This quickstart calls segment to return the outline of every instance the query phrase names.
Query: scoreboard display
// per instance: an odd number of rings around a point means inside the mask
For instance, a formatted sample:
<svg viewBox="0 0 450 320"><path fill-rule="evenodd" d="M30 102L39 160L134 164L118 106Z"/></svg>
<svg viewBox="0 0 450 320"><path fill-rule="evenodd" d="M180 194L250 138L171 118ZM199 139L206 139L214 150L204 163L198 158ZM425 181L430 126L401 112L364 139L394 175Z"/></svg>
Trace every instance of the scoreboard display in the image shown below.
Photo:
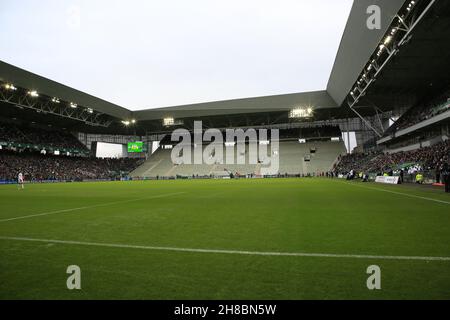
<svg viewBox="0 0 450 320"><path fill-rule="evenodd" d="M129 142L128 145L128 153L142 153L143 151L143 142Z"/></svg>

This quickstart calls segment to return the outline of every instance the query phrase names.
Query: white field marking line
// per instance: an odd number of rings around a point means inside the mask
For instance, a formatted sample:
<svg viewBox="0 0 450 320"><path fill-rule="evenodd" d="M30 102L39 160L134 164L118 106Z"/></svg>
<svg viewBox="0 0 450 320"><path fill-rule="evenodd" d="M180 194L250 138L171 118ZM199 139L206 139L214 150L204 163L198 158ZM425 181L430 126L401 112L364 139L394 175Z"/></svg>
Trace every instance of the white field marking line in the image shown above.
<svg viewBox="0 0 450 320"><path fill-rule="evenodd" d="M56 244L71 245L106 247L114 248L135 249L159 251L187 252L192 253L226 254L242 255L263 256L300 257L336 258L365 259L394 260L405 260L428 261L450 261L450 257L437 257L415 256L390 256L347 254L308 253L271 252L249 251L232 250L212 249L186 248L178 247L164 247L154 246L134 245L103 243L77 241L59 240L40 239L21 237L12 237L0 236L0 240L4 240L30 242L36 242Z"/></svg>
<svg viewBox="0 0 450 320"><path fill-rule="evenodd" d="M355 183L347 182L343 182L348 185L357 186L363 188L374 190L391 193L405 196L415 198L431 201L446 204L450 204L450 202L442 200L426 197L418 196L416 195L399 192L385 189L372 187L360 185Z"/></svg>
<svg viewBox="0 0 450 320"><path fill-rule="evenodd" d="M0 219L0 223L5 222L18 220L49 215L64 213L82 210L113 205L118 204L131 202L152 199L162 198L187 193L185 192L176 192L178 193L173 193L158 195L147 197L142 198L125 200L121 201L111 202L100 204L75 208L72 208L42 213L23 216L5 219Z"/></svg>

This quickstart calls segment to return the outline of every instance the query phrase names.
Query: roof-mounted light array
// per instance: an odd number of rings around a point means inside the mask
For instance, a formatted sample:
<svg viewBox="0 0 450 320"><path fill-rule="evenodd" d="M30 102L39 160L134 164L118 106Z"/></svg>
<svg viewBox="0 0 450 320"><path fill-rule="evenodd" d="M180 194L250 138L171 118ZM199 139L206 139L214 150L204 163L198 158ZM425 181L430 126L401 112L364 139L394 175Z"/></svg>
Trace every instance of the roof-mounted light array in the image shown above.
<svg viewBox="0 0 450 320"><path fill-rule="evenodd" d="M28 95L34 98L40 97L39 96L39 95L37 91L35 90L31 90L27 92Z"/></svg>
<svg viewBox="0 0 450 320"><path fill-rule="evenodd" d="M25 95L32 98L41 98L41 96L38 92L37 90L33 89L28 90L21 88L22 93L23 92L27 94ZM16 91L19 89L16 87L11 83L2 83L4 84L0 84L0 88L2 88L7 91ZM57 97L47 97L51 103L55 104L59 104L61 103L61 99ZM71 102L67 102L67 106L73 109L75 109L79 107L77 103ZM95 112L93 108L87 106L84 110L91 114Z"/></svg>
<svg viewBox="0 0 450 320"><path fill-rule="evenodd" d="M378 63L378 60L382 58L383 53L387 53L390 55L395 53L397 49L394 44L396 38L400 31L406 31L404 27L406 27L405 20L410 14L413 8L419 0L414 1L410 1L404 13L397 15L397 21L393 23L392 27L382 40L379 45L377 50L373 57L370 61L364 68L354 87L350 92L350 96L354 99L354 103L358 102L358 99L365 94L365 90L369 86L371 82L375 81L375 77L378 73L383 65L383 63Z"/></svg>
<svg viewBox="0 0 450 320"><path fill-rule="evenodd" d="M163 125L166 126L173 126L175 123L175 119L172 117L167 117L163 119Z"/></svg>
<svg viewBox="0 0 450 320"><path fill-rule="evenodd" d="M133 125L136 124L137 121L134 119L130 119L132 120L125 120L121 121L122 124L126 126L129 126L133 124Z"/></svg>
<svg viewBox="0 0 450 320"><path fill-rule="evenodd" d="M13 84L7 83L8 84L4 84L4 88L7 90L12 91L16 91L17 89Z"/></svg>
<svg viewBox="0 0 450 320"><path fill-rule="evenodd" d="M411 12L411 10L415 4L415 1L411 1L408 6L406 10L409 12L410 10Z"/></svg>
<svg viewBox="0 0 450 320"><path fill-rule="evenodd" d="M289 118L294 119L309 118L313 116L313 109L310 107L298 107L300 108L295 108L289 111Z"/></svg>
<svg viewBox="0 0 450 320"><path fill-rule="evenodd" d="M108 127L113 121L111 117L98 117L103 114L95 110L92 107L80 106L76 103L62 100L58 97L45 95L38 92L38 88L33 88L29 89L22 87L17 87L10 82L2 81L0 79L0 100L9 103L22 110L28 108L42 114L51 114L83 122L89 125L96 126Z"/></svg>

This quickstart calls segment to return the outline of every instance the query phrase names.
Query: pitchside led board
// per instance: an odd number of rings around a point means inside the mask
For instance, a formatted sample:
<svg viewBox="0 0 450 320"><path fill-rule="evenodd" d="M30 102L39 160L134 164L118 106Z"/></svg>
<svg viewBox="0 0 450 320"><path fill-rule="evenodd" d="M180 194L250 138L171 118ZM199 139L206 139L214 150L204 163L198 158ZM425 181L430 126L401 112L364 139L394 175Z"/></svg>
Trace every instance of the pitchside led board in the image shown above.
<svg viewBox="0 0 450 320"><path fill-rule="evenodd" d="M128 153L142 153L143 151L143 142L129 142L128 145Z"/></svg>

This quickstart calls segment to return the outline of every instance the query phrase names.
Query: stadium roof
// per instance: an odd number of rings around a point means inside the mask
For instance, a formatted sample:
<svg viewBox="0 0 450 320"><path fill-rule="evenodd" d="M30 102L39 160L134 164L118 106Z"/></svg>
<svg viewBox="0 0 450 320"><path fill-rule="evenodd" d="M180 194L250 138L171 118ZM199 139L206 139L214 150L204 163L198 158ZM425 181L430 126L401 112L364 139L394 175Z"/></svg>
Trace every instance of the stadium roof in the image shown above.
<svg viewBox="0 0 450 320"><path fill-rule="evenodd" d="M126 118L130 117L131 111L127 109L72 88L33 73L14 66L0 60L0 81L8 83L12 83L17 86L40 92L52 97L57 97L66 101L73 102L83 106L92 108L103 113L119 118Z"/></svg>
<svg viewBox="0 0 450 320"><path fill-rule="evenodd" d="M182 118L204 118L240 116L238 114L280 114L297 107L312 107L316 110L328 110L321 115L328 117L349 117L348 108L338 108L346 104L346 100L356 81L389 30L391 23L401 8L405 6L406 0L359 0L354 2L339 48L326 90L320 91L210 102L138 111L134 112L74 89L0 61L0 80L42 92L50 96L56 96L67 101L73 101L120 120L135 119L147 126L151 122L159 121L165 117ZM426 88L448 85L449 56L450 50L446 35L449 28L449 1L419 0L425 5L432 4L434 5L414 31L412 39L389 63L358 104L360 106L366 106L374 103L383 109L392 108L397 104L400 96L411 102L408 96L415 95L417 99L428 92ZM381 29L369 30L366 25L367 16L366 9L371 4L379 5L382 13ZM429 84L436 79L438 83Z"/></svg>
<svg viewBox="0 0 450 320"><path fill-rule="evenodd" d="M405 0L381 0L377 1L369 0L359 0L354 2L340 45L327 87L327 91L338 105L342 105L346 97L349 93L372 54L377 48L388 30L393 19L405 2ZM367 26L367 8L374 4L380 6L381 12L381 29L376 29L370 30Z"/></svg>
<svg viewBox="0 0 450 320"><path fill-rule="evenodd" d="M150 120L161 119L165 117L186 118L184 117L227 115L230 114L244 114L262 112L267 112L288 111L297 107L302 107L329 108L337 107L335 102L325 90L321 91L308 92L252 98L229 100L170 107L168 108L152 109L133 112L137 120Z"/></svg>
<svg viewBox="0 0 450 320"><path fill-rule="evenodd" d="M356 105L363 110L375 106L384 111L397 107L407 108L440 95L450 89L450 43L448 35L450 28L450 1L444 0L428 1L419 2L423 7L429 6L429 10L425 14L399 51L395 53L376 78L374 82Z"/></svg>

